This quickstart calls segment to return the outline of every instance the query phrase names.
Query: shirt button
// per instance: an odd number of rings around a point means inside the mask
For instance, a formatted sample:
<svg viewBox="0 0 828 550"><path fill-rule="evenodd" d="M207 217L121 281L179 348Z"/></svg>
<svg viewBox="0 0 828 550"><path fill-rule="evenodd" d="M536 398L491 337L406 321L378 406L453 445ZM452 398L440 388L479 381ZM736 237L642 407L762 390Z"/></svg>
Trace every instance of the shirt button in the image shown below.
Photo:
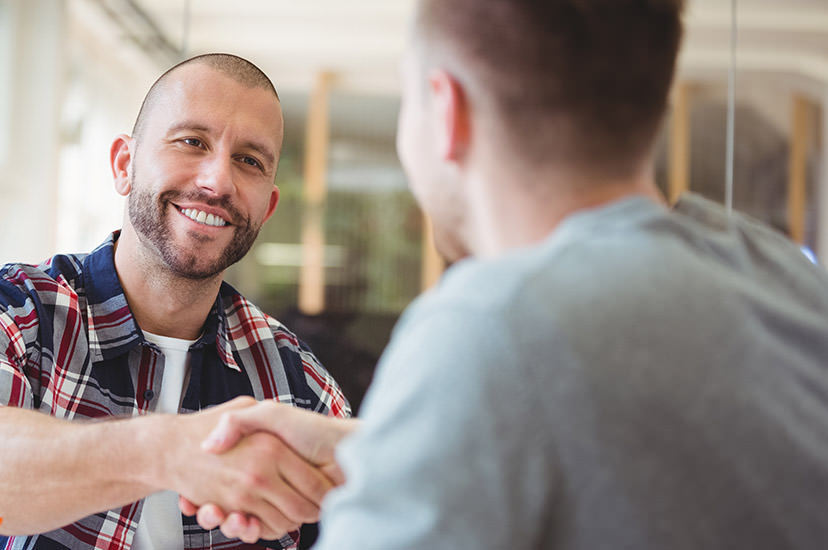
<svg viewBox="0 0 828 550"><path fill-rule="evenodd" d="M143 395L145 400L148 401L152 400L154 396L154 394L153 390L149 390L149 389L145 391Z"/></svg>

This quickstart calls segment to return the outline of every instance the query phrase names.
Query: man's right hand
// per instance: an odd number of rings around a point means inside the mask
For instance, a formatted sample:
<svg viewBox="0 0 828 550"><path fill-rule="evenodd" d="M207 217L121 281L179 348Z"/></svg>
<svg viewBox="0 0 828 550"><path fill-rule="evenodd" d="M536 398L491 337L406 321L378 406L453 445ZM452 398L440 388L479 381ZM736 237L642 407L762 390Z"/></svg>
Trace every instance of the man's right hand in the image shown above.
<svg viewBox="0 0 828 550"><path fill-rule="evenodd" d="M202 448L202 442L213 429L227 423L226 414L258 407L252 398L238 398L223 405L199 413L175 417L177 427L170 435L177 434L182 445L173 445L163 464L168 476L164 485L178 493L195 506L211 503L221 509L234 510L244 515L258 518L263 532L271 538L277 538L305 523L318 521L320 502L335 483L319 467L302 457L281 439L268 432L252 433L235 442L231 448L220 454L205 452Z"/></svg>
<svg viewBox="0 0 828 550"><path fill-rule="evenodd" d="M250 407L224 412L216 427L204 442L203 448L213 453L231 453L248 438L265 433L275 435L288 443L290 447L323 472L330 481L338 485L344 482L344 477L335 460L334 453L337 444L357 427L359 421L333 418L270 401L256 404ZM261 516L247 514L238 508L224 506L214 501L202 506L183 497L180 502L181 511L187 515L197 515L198 522L204 529L212 529L220 526L223 533L229 537L236 537L246 542L254 542L260 538L274 539L283 534L270 528ZM226 515L225 510L234 511Z"/></svg>

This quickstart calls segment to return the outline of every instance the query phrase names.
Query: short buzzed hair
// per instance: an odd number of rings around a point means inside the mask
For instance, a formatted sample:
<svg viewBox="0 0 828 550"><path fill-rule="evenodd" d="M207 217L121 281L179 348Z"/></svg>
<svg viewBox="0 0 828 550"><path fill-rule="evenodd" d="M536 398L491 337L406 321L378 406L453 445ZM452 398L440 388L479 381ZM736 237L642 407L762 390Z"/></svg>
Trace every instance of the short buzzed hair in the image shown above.
<svg viewBox="0 0 828 550"><path fill-rule="evenodd" d="M153 83L143 101L131 133L133 137L138 137L141 133L146 115L151 109L158 91L169 76L181 67L192 64L199 64L206 65L223 73L239 83L249 88L261 88L271 91L278 101L279 96L272 82L263 71L251 62L238 56L224 53L209 53L190 58L175 65L165 72Z"/></svg>
<svg viewBox="0 0 828 550"><path fill-rule="evenodd" d="M682 31L681 17L685 0L420 0L414 31L418 49L424 54L425 63L448 61L448 67L466 88L471 101L491 116L508 152L534 162L551 162L625 176L636 169L652 147L666 108Z"/></svg>

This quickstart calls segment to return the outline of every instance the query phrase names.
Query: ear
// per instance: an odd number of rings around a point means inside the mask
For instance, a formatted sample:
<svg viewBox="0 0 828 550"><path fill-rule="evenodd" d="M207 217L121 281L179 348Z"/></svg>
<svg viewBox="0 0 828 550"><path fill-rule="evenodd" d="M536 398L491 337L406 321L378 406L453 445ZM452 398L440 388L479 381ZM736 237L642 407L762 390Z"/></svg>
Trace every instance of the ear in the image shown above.
<svg viewBox="0 0 828 550"><path fill-rule="evenodd" d="M272 216L276 209L279 200L280 194L279 188L274 185L270 196L268 208L266 214L262 223L266 221Z"/></svg>
<svg viewBox="0 0 828 550"><path fill-rule="evenodd" d="M458 161L464 156L469 146L471 135L471 112L465 91L459 81L450 74L442 70L435 70L429 76L429 92L431 96L432 114L435 118L437 145L440 156L446 160L453 161Z"/></svg>
<svg viewBox="0 0 828 550"><path fill-rule="evenodd" d="M131 137L125 134L120 134L114 140L111 146L110 153L110 161L116 190L119 194L124 196L128 195L131 190L132 156L132 147L133 141Z"/></svg>

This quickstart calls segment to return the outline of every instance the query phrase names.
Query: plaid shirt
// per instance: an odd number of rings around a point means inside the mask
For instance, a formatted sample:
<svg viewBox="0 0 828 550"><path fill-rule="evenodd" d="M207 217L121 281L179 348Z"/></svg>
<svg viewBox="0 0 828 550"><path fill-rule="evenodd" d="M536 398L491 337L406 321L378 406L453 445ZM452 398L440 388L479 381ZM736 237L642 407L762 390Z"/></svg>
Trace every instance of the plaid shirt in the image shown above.
<svg viewBox="0 0 828 550"><path fill-rule="evenodd" d="M67 420L146 414L154 409L159 395L164 363L160 349L145 340L132 315L114 268L114 247L117 231L89 255L57 255L37 267L10 263L0 269L0 404L35 410ZM181 412L193 412L248 394L259 400L272 399L333 416L350 416L350 408L337 384L307 348L279 322L260 311L225 282L206 321L204 333L190 349L191 373ZM0 546L9 549L61 549L66 548L129 549L140 518L143 500L114 510L98 513L55 531L28 537L0 537ZM260 547L225 538L218 530L204 531L190 517L184 517L184 545L185 549L230 548L296 548L298 531Z"/></svg>

